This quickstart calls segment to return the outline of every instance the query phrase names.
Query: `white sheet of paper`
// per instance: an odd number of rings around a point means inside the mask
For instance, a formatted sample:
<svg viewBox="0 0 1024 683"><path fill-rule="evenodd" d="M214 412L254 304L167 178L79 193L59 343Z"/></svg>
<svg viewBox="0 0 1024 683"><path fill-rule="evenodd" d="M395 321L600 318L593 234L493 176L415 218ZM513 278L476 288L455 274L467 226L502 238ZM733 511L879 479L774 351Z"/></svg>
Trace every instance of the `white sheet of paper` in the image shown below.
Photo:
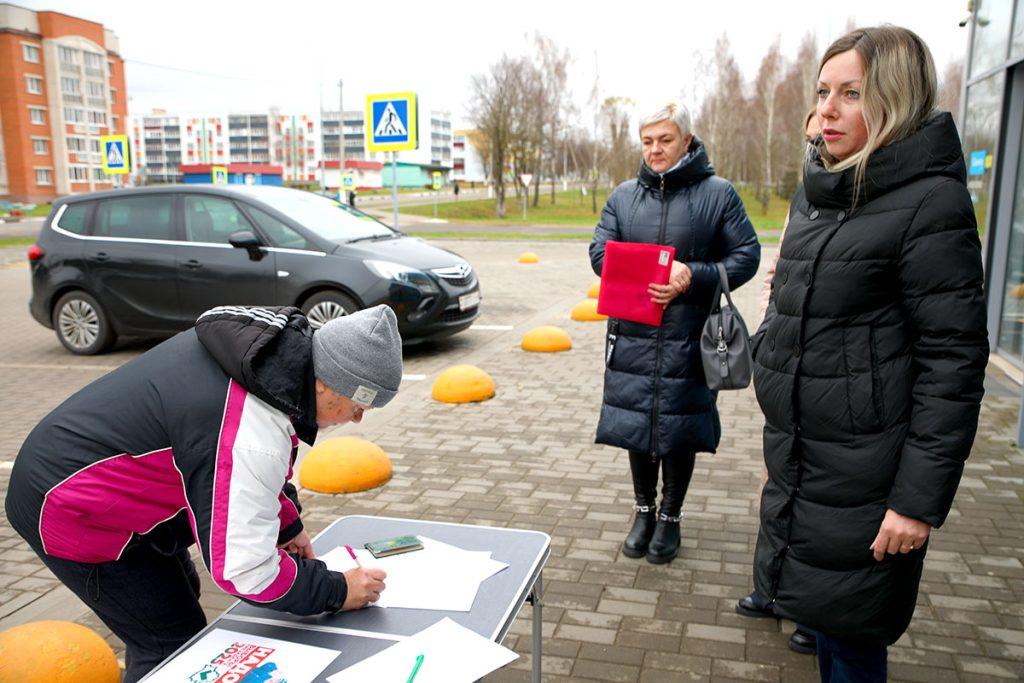
<svg viewBox="0 0 1024 683"><path fill-rule="evenodd" d="M424 658L415 678L415 683L471 683L518 658L516 653L456 623L447 617L426 629L328 678L328 683L364 683L369 680L378 683L405 683L414 666L418 655L423 654Z"/></svg>
<svg viewBox="0 0 1024 683"><path fill-rule="evenodd" d="M353 549L363 567L378 567L387 571L386 588L373 606L470 612L481 582L509 566L505 563L492 559L488 551L468 551L430 538L419 537L424 546L422 550L375 559L365 548ZM338 547L320 557L331 570L343 572L356 567L355 563L344 548Z"/></svg>
<svg viewBox="0 0 1024 683"><path fill-rule="evenodd" d="M295 683L312 681L339 655L339 651L246 634L216 627L149 678L149 683L216 682L229 673L240 674L238 680L255 670L268 674L266 681L285 680Z"/></svg>

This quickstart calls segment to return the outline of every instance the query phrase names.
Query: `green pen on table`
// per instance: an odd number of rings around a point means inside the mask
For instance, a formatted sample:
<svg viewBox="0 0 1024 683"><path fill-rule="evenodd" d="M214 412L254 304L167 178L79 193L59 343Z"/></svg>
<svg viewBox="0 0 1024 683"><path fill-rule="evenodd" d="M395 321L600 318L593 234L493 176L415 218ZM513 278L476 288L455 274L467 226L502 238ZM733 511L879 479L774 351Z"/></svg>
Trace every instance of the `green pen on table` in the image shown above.
<svg viewBox="0 0 1024 683"><path fill-rule="evenodd" d="M413 683L420 668L424 659L424 654L419 654L416 659L415 664L406 682L407 683Z"/></svg>

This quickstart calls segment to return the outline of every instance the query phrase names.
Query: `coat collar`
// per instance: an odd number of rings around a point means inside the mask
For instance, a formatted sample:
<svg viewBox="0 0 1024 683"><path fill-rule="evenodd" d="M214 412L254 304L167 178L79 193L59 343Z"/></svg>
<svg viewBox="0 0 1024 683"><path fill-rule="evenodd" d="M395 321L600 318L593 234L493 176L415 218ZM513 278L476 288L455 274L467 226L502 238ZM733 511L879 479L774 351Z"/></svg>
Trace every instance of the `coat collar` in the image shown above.
<svg viewBox="0 0 1024 683"><path fill-rule="evenodd" d="M652 170L642 161L638 175L638 182L649 189L660 191L662 179L664 176L664 187L666 194L673 192L685 186L694 184L714 174L714 170L708 159L705 146L698 137L694 134L682 164L662 176Z"/></svg>
<svg viewBox="0 0 1024 683"><path fill-rule="evenodd" d="M965 182L966 174L959 137L951 115L947 112L939 112L925 123L918 131L903 139L876 150L869 158L865 175L863 193L856 197L856 203L860 205L919 178L934 175L946 175ZM804 167L804 187L808 201L815 206L834 208L849 208L855 200L855 168L850 168L840 172L830 172L824 166L818 146L812 146Z"/></svg>

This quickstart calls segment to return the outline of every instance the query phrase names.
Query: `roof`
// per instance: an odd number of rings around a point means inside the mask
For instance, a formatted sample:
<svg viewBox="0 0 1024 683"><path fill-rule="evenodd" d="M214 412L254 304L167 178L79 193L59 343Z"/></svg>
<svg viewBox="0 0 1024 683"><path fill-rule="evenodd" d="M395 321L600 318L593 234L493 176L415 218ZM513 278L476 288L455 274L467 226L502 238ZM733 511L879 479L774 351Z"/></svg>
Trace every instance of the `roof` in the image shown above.
<svg viewBox="0 0 1024 683"><path fill-rule="evenodd" d="M226 165L228 173L276 175L283 175L283 167L267 164L230 163ZM213 166L222 166L218 164L179 164L179 171L183 173L212 173Z"/></svg>

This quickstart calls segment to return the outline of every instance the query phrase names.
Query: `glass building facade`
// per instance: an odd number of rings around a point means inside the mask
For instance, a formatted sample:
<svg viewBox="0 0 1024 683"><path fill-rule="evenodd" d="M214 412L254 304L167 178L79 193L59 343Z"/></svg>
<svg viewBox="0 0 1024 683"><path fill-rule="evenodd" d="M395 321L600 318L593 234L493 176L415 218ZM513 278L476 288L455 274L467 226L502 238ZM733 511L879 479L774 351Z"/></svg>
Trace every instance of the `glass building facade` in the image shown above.
<svg viewBox="0 0 1024 683"><path fill-rule="evenodd" d="M986 281L990 341L993 352L1018 369L1024 369L1024 134L1024 0L974 0L968 58L965 65L965 86L961 116L965 159L968 169L968 186L973 201L985 251Z"/></svg>

